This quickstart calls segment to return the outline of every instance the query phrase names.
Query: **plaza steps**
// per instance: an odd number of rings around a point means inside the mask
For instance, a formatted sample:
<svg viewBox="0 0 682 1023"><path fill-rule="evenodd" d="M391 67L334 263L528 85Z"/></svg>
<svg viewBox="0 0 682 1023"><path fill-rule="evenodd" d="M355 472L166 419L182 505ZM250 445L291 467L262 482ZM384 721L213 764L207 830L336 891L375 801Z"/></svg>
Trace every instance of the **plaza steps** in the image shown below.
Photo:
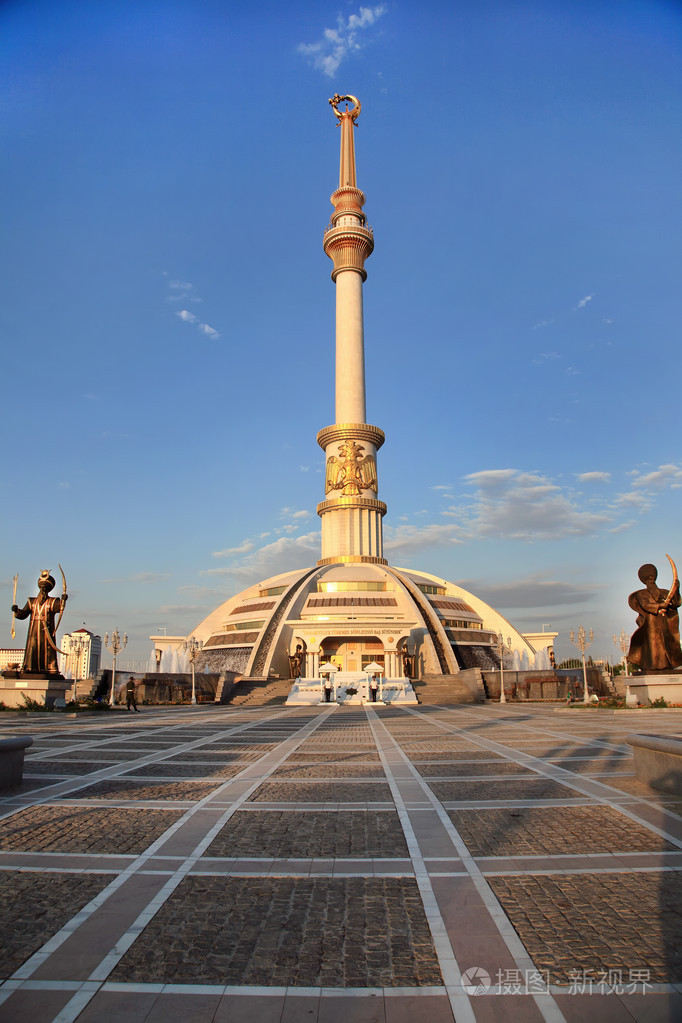
<svg viewBox="0 0 682 1023"><path fill-rule="evenodd" d="M230 706L244 706L283 705L290 692L294 680L288 679L265 677L243 677L236 682L225 703Z"/></svg>
<svg viewBox="0 0 682 1023"><path fill-rule="evenodd" d="M481 669L475 668L465 670L454 675L434 674L427 674L418 680L413 680L412 684L420 704L436 705L441 704L468 704L485 702L485 694Z"/></svg>

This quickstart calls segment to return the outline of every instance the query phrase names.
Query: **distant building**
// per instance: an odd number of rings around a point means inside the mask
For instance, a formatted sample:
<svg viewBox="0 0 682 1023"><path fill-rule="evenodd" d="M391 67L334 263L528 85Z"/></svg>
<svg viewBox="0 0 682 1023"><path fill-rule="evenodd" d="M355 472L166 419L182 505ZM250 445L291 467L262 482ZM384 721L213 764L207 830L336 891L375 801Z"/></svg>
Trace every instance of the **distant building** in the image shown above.
<svg viewBox="0 0 682 1023"><path fill-rule="evenodd" d="M20 667L23 661L24 649L0 648L0 671L13 667Z"/></svg>
<svg viewBox="0 0 682 1023"><path fill-rule="evenodd" d="M64 634L61 641L61 648L63 655L60 659L60 668L64 676L75 679L85 679L94 677L100 669L102 646L101 636L92 634L89 630L82 628L70 634Z"/></svg>

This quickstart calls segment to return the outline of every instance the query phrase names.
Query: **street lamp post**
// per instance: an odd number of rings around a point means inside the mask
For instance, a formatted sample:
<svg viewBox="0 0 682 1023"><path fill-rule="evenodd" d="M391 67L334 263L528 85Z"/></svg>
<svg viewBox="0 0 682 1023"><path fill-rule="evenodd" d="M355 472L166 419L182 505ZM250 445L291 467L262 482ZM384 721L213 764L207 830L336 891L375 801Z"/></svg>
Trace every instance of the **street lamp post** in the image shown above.
<svg viewBox="0 0 682 1023"><path fill-rule="evenodd" d="M124 634L122 638L117 628L115 628L110 638L108 633L105 633L104 640L104 645L112 651L113 657L113 665L111 691L109 700L109 704L112 708L115 703L115 687L116 665L116 659L118 654L127 644L127 634Z"/></svg>
<svg viewBox="0 0 682 1023"><path fill-rule="evenodd" d="M623 630L619 636L613 635L612 638L613 642L623 655L621 659L624 666L624 673L626 677L629 675L626 655L629 649L630 639L630 635Z"/></svg>
<svg viewBox="0 0 682 1023"><path fill-rule="evenodd" d="M195 661L197 656L203 645L203 641L198 641L194 636L182 643L183 649L187 651L191 665L192 677L192 687L191 704L195 706L197 702L196 695L195 672Z"/></svg>
<svg viewBox="0 0 682 1023"><path fill-rule="evenodd" d="M500 703L506 703L506 697L504 687L504 657L507 648L502 633L499 633L497 639L497 649L500 659L501 684ZM511 648L511 637L508 637L507 644Z"/></svg>
<svg viewBox="0 0 682 1023"><path fill-rule="evenodd" d="M572 629L569 635L571 643L580 649L582 658L584 686L583 701L586 705L589 701L589 695L587 681L585 653L586 648L594 641L594 631L590 628L588 636L584 627L580 625L576 635Z"/></svg>

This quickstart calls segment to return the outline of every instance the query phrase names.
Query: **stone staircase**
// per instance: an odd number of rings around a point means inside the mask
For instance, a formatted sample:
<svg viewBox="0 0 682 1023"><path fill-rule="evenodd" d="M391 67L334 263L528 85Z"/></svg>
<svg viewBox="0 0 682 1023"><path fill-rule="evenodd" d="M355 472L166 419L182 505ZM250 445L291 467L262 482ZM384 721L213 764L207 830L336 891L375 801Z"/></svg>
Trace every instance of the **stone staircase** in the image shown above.
<svg viewBox="0 0 682 1023"><path fill-rule="evenodd" d="M289 679L259 677L240 678L225 703L230 706L245 706L280 705L284 704L293 684L293 680Z"/></svg>
<svg viewBox="0 0 682 1023"><path fill-rule="evenodd" d="M420 680L413 680L412 684L420 704L436 705L441 704L468 704L485 702L485 691L483 685L482 673L480 669L475 668L463 671L455 675L427 674Z"/></svg>

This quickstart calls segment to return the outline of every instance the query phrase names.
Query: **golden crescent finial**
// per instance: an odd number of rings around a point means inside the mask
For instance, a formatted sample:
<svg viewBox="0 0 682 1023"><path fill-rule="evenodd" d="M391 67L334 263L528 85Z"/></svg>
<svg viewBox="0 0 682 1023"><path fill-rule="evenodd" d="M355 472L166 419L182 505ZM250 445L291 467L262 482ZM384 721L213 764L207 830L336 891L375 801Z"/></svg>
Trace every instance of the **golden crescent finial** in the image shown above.
<svg viewBox="0 0 682 1023"><path fill-rule="evenodd" d="M349 94L342 96L336 93L329 101L335 115L340 121L343 116L350 116L354 124L361 111L361 103L356 97ZM337 105L345 101L353 103L352 109L340 112Z"/></svg>

